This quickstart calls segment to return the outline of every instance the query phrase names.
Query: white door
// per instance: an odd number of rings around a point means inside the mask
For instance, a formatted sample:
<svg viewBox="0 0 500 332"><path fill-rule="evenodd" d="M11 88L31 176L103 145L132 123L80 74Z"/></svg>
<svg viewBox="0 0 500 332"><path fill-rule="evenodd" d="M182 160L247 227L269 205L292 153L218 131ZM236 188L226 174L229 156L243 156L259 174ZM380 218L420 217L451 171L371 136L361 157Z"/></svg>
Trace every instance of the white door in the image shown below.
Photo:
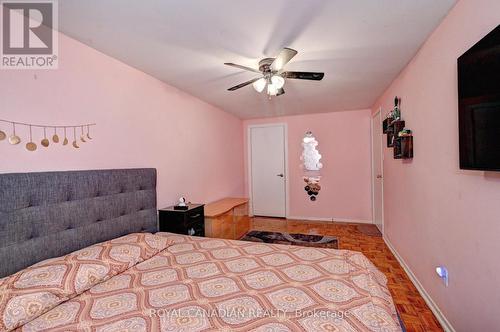
<svg viewBox="0 0 500 332"><path fill-rule="evenodd" d="M286 213L286 188L285 159L285 126L276 124L278 125L253 126L249 127L250 145L250 166L251 188L251 195L253 215L259 216L280 217L285 217Z"/></svg>
<svg viewBox="0 0 500 332"><path fill-rule="evenodd" d="M382 140L383 136L382 131L382 125L381 112L379 111L372 117L372 185L373 195L372 199L373 203L373 222L383 234L383 147Z"/></svg>

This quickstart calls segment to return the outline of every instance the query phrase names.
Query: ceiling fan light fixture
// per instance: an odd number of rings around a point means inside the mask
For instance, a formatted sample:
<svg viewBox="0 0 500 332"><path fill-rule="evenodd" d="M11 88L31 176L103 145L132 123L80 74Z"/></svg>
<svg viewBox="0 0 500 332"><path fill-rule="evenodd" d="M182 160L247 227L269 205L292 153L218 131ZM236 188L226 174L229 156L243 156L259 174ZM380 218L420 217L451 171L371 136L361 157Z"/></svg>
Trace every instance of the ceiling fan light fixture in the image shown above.
<svg viewBox="0 0 500 332"><path fill-rule="evenodd" d="M278 89L276 85L274 84L268 84L267 89L267 91L268 95L272 96L276 96L278 92Z"/></svg>
<svg viewBox="0 0 500 332"><path fill-rule="evenodd" d="M286 93L283 88L286 79L321 81L324 76L323 72L284 71L283 68L297 53L297 51L293 49L285 47L280 52L276 58L265 58L260 60L258 64L259 68L258 70L254 68L244 66L233 63L223 63L226 65L251 72L256 72L262 75L242 83L238 84L227 89L229 91L234 91L252 84L255 90L260 93L265 91L270 96L280 96Z"/></svg>
<svg viewBox="0 0 500 332"><path fill-rule="evenodd" d="M253 85L254 89L259 93L263 91L267 83L265 78L260 78L260 79L254 82Z"/></svg>
<svg viewBox="0 0 500 332"><path fill-rule="evenodd" d="M276 86L276 88L277 90L282 88L284 85L285 81L283 77L279 75L274 75L271 77L271 81L274 86Z"/></svg>

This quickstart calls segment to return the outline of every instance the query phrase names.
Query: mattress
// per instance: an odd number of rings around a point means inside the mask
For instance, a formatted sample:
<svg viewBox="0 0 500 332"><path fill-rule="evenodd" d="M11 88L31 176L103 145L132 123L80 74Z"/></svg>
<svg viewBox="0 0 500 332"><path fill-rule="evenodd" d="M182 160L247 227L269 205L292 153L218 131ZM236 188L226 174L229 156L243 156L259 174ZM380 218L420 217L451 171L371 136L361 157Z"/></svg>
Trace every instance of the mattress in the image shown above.
<svg viewBox="0 0 500 332"><path fill-rule="evenodd" d="M366 257L359 252L185 236L168 233L136 234L80 250L75 254L41 263L0 280L0 313L3 313L0 329L24 331L294 331L401 331L394 305L387 287L387 280Z"/></svg>

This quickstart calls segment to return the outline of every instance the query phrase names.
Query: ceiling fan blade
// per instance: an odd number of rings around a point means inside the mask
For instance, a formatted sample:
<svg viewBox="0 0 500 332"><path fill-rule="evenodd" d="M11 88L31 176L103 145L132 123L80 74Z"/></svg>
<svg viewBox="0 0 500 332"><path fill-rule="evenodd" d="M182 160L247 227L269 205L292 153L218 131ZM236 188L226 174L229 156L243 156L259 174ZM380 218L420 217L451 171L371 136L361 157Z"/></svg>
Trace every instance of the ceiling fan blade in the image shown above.
<svg viewBox="0 0 500 332"><path fill-rule="evenodd" d="M303 72L289 71L282 73L283 74L281 75L286 78L293 79L316 80L318 81L323 79L324 75L324 73L318 72Z"/></svg>
<svg viewBox="0 0 500 332"><path fill-rule="evenodd" d="M283 48L279 54L272 63L270 67L272 71L278 71L282 70L285 65L298 53L297 51L290 48Z"/></svg>
<svg viewBox="0 0 500 332"><path fill-rule="evenodd" d="M279 88L281 89L278 89L276 96L279 96L285 94L285 90L283 88Z"/></svg>
<svg viewBox="0 0 500 332"><path fill-rule="evenodd" d="M241 88L253 83L254 82L260 79L262 77L258 77L243 83L241 83L237 85L227 89L229 91L233 91Z"/></svg>
<svg viewBox="0 0 500 332"><path fill-rule="evenodd" d="M248 71L259 73L262 73L259 70L252 68L236 64L232 63L223 63L226 65L234 67Z"/></svg>

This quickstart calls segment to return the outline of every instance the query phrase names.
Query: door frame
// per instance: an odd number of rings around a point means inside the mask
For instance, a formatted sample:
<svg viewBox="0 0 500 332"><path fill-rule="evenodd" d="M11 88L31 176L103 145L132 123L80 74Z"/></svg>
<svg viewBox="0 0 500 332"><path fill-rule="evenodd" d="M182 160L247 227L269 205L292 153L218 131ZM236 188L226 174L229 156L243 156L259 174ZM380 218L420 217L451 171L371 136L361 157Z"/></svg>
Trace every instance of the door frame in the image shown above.
<svg viewBox="0 0 500 332"><path fill-rule="evenodd" d="M372 193L371 197L372 203L372 223L375 224L375 184L376 178L374 160L374 154L373 129L373 119L376 117L380 117L380 120L382 120L381 116L382 114L382 109L383 108L379 107L378 111L372 114L370 123L371 149L371 175ZM381 134L380 141L380 168L382 175L381 189L382 193L381 199L382 225L382 235L384 235L384 223L385 225L384 218L384 175L383 169L384 161L384 152L383 137Z"/></svg>
<svg viewBox="0 0 500 332"><path fill-rule="evenodd" d="M252 216L254 215L253 210L253 202L252 179L252 167L251 130L252 128L273 127L283 127L284 137L284 170L285 192L285 218L288 218L289 214L289 182L288 177L289 173L288 162L288 127L287 123L282 122L273 123L253 124L247 126L247 176L248 186L249 208L249 215Z"/></svg>

